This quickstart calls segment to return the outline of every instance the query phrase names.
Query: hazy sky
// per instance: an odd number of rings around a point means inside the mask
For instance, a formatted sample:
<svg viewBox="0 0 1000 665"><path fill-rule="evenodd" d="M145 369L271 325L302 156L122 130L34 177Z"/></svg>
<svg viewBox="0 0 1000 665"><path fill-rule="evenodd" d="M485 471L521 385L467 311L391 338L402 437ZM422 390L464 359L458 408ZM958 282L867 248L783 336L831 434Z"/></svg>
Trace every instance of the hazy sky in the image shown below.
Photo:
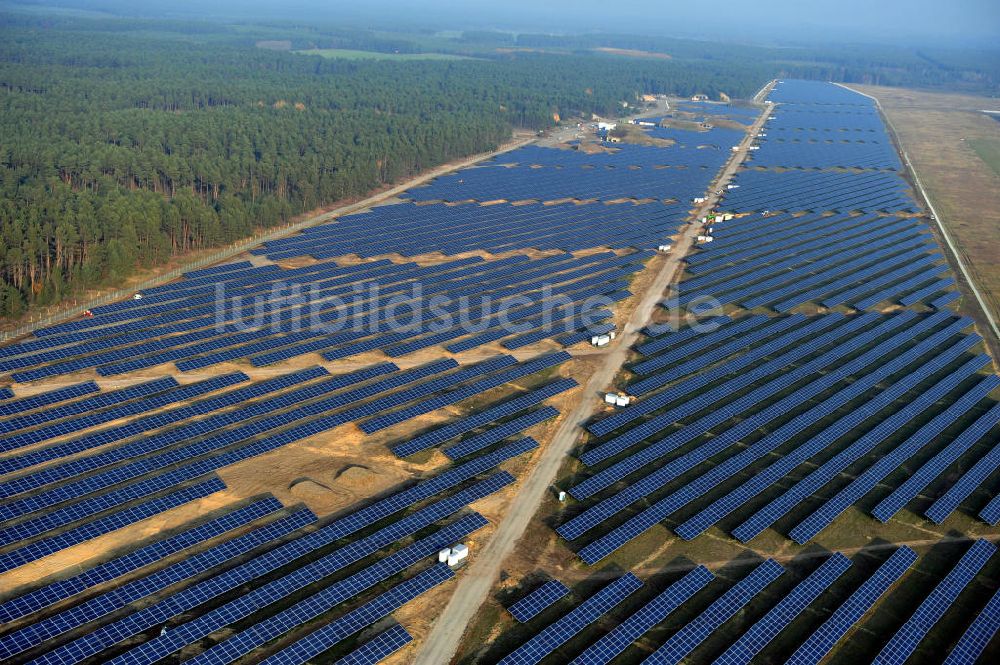
<svg viewBox="0 0 1000 665"><path fill-rule="evenodd" d="M489 28L526 32L609 32L706 38L715 37L766 43L785 43L857 41L913 44L913 39L956 44L966 42L978 46L1000 45L1000 0L715 0L711 2L663 0L486 0L140 0L26 0L41 4L71 6L119 14L225 18L240 20L263 18L297 21L321 20L325 22L360 21L373 27L403 20L441 29Z"/></svg>

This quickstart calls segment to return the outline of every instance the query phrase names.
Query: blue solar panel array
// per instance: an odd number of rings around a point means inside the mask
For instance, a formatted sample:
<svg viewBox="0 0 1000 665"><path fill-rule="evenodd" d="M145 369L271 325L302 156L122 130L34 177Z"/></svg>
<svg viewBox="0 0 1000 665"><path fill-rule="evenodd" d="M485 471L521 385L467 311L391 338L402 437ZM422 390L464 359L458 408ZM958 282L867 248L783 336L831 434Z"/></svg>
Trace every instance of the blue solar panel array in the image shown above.
<svg viewBox="0 0 1000 665"><path fill-rule="evenodd" d="M154 663L181 648L284 597L295 588L313 583L355 563L392 543L451 515L471 502L489 495L513 482L513 477L505 473L499 473L446 498L435 502L365 537L339 548L286 576L271 581L169 632L139 646L111 661L117 665L144 663ZM412 506L419 498L405 492L389 499L392 505L387 512L359 511L262 556L237 569L173 597L162 607L152 607L149 611L102 637L106 641L123 630L140 630L187 608L195 607L249 580L277 570L295 560L326 547L335 541L360 531L374 521ZM446 489L438 482L425 482L421 488L433 494ZM462 528L475 528L479 516L471 515Z"/></svg>
<svg viewBox="0 0 1000 665"><path fill-rule="evenodd" d="M788 665L817 665L829 654L832 649L848 632L901 577L913 564L917 558L914 551L906 547L900 547L882 565L839 606L827 620L801 644L788 661Z"/></svg>
<svg viewBox="0 0 1000 665"><path fill-rule="evenodd" d="M539 662L636 591L642 587L642 582L630 573L626 574L607 585L582 603L535 635L515 650L498 662L502 665L532 665Z"/></svg>
<svg viewBox="0 0 1000 665"><path fill-rule="evenodd" d="M715 578L704 566L699 566L674 583L582 653L572 661L573 665L604 665L618 656L632 643L658 624Z"/></svg>
<svg viewBox="0 0 1000 665"><path fill-rule="evenodd" d="M684 659L726 621L740 610L753 598L785 572L782 566L773 560L768 560L758 566L748 575L717 599L706 609L672 636L643 662L650 664L674 665Z"/></svg>
<svg viewBox="0 0 1000 665"><path fill-rule="evenodd" d="M945 659L944 665L964 665L968 663L976 663L1000 627L1000 590L992 596L992 597Z"/></svg>
<svg viewBox="0 0 1000 665"><path fill-rule="evenodd" d="M56 636L121 609L128 604L236 560L261 546L291 533L315 520L315 516L308 510L302 509L288 516L187 557L180 561L144 577L127 583L48 618L34 623L20 630L0 638L0 653L6 658L43 644Z"/></svg>
<svg viewBox="0 0 1000 665"><path fill-rule="evenodd" d="M545 406L491 428L479 434L470 437L442 451L450 458L457 459L481 451L496 443L522 432L527 428L558 416L559 412L554 407Z"/></svg>
<svg viewBox="0 0 1000 665"><path fill-rule="evenodd" d="M618 528L602 537L601 552L606 553L604 546L613 543L622 544L715 487L732 474L772 451L790 437L872 388L882 380L917 359L960 330L963 324L943 331L879 367L879 358L895 350L901 339L920 331L918 326L913 327L799 389L766 409L747 418L731 429L717 432L713 439L652 473L645 478L573 519L558 530L562 536L573 538L685 472L697 464L720 452L776 415L788 413L809 396L820 393L853 374L873 369L870 373L862 375L849 386L772 432L749 448L735 455L694 481L661 499Z"/></svg>
<svg viewBox="0 0 1000 665"><path fill-rule="evenodd" d="M720 665L739 664L747 663L824 591L832 585L851 565L850 559L839 553L834 553L774 606L716 660Z"/></svg>
<svg viewBox="0 0 1000 665"><path fill-rule="evenodd" d="M862 581L849 574L853 562L841 553L834 553L795 584L777 582L786 571L772 559L764 562L723 593L717 590L723 583L699 565L645 603L573 658L563 652L562 659L577 665L604 665L615 660L649 632L670 627L667 640L642 662L676 664L683 661L729 663L770 662L776 660L775 648L768 647L782 634L787 638L781 642L780 650L798 646L785 662L803 665L821 663L851 631L862 627L872 632L863 622L894 585L913 567L918 557L909 547L899 547ZM986 541L978 541L937 588L933 589L883 653L893 652L897 657L888 662L904 662L927 632L948 609L955 596L967 586L996 548ZM955 647L953 662L972 663L996 632L999 622L994 611L999 595L989 601L978 618L957 617L973 624ZM568 627L557 623L525 642L519 650L526 662L538 662L580 632L579 621ZM705 608L677 630L666 622L675 611L696 608ZM740 636L734 641L723 626L739 615ZM818 619L828 612L819 599L832 597L844 600L829 601L835 606L825 619ZM911 590L920 593L925 588L922 574L915 576ZM694 654L707 641L720 655ZM640 650L648 652L647 637ZM865 559L876 552L859 555ZM765 596L752 606L752 600ZM799 627L792 635L792 625Z"/></svg>
<svg viewBox="0 0 1000 665"><path fill-rule="evenodd" d="M296 560L357 532L378 520L413 506L420 496L432 496L489 466L479 463L459 477L446 473L366 508L339 519L314 532L299 537L281 546L178 592L159 602L99 628L88 635L46 653L38 660L45 663L61 663L72 654L77 659L97 654L128 636L140 632L278 570ZM292 573L305 584L319 580L364 558L400 539L447 517L471 502L495 492L514 480L509 474L499 473L417 511L339 549ZM246 616L260 608L263 597L283 598L290 588L280 579L261 585L219 608L126 652L111 661L117 663L152 663L225 625L239 616ZM482 518L471 514L465 524L471 526Z"/></svg>
<svg viewBox="0 0 1000 665"><path fill-rule="evenodd" d="M66 548L114 531L152 516L225 489L224 483L216 477L204 482L171 492L161 497L128 507L101 518L64 531L56 535L35 541L0 555L0 572L7 571Z"/></svg>
<svg viewBox="0 0 1000 665"><path fill-rule="evenodd" d="M0 416L7 416L21 414L39 408L99 391L98 385L92 381L81 383L37 394L14 400L6 401L0 404Z"/></svg>
<svg viewBox="0 0 1000 665"><path fill-rule="evenodd" d="M389 590L331 623L313 632L261 662L267 665L299 665L322 653L352 634L358 632L375 620L385 616L425 592L451 579L455 574L444 564L436 564L413 577L393 587Z"/></svg>
<svg viewBox="0 0 1000 665"><path fill-rule="evenodd" d="M742 137L742 132L720 128L704 132L654 127L645 131L655 138L673 140L675 145L665 148L652 148L628 145L616 148L612 153L585 154L578 152L536 147L522 149L501 157L496 164L477 165L436 179L428 185L409 190L403 196L414 201L554 201L565 199L608 201L623 199L672 199L686 202L703 194L729 156L728 147Z"/></svg>
<svg viewBox="0 0 1000 665"><path fill-rule="evenodd" d="M455 422L414 437L402 443L392 446L393 452L402 457L440 444L482 426L518 413L536 405L544 400L573 388L578 384L572 379L560 379L547 385L489 408L474 413Z"/></svg>
<svg viewBox="0 0 1000 665"><path fill-rule="evenodd" d="M396 624L356 649L346 656L336 661L335 665L375 665L390 655L400 650L407 644L412 641L412 637L400 624Z"/></svg>
<svg viewBox="0 0 1000 665"><path fill-rule="evenodd" d="M262 620L228 638L189 661L194 665L229 663L258 649L268 642L332 610L341 604L382 583L425 560L442 548L486 525L487 521L476 513L460 519L436 532L384 557L375 563L292 604L287 599L289 595L303 588L308 581L304 573L316 571L315 562L296 572L294 580L290 576L282 579L282 588L264 599L262 603L283 601L279 611L271 617ZM355 610L326 627L327 634L332 635L332 626L342 626L336 633L342 639L361 628L354 616ZM235 621L236 615L229 613L228 622ZM368 615L369 624L380 617ZM358 613L359 619L369 612Z"/></svg>
<svg viewBox="0 0 1000 665"><path fill-rule="evenodd" d="M595 325L612 314L604 308L628 295L625 281L653 254L649 250L617 255L607 252L578 257L556 254L532 259L522 255L487 261L477 256L426 266L375 261L344 269L329 262L299 275L305 268L271 271L263 284L248 277L242 286L223 284L227 289L220 300L212 289L194 298L178 298L159 303L141 303L76 322L38 331L39 339L3 348L12 355L0 359L0 370L12 371L16 381L31 381L94 367L101 375L114 375L171 362L185 372L224 362L249 358L254 365L267 365L311 352L321 352L330 360L377 349L395 356L450 342L456 352L475 346L459 340L473 330L489 332L483 343L521 334L505 343L512 348ZM407 302L405 319L397 322L400 300ZM266 322L256 318L261 307L266 311ZM555 307L562 316L544 316Z"/></svg>
<svg viewBox="0 0 1000 665"><path fill-rule="evenodd" d="M156 563L173 554L198 545L209 539L220 535L280 510L282 506L275 498L267 498L238 509L198 526L150 544L89 569L73 577L55 582L0 604L0 621L7 622L33 613L94 586L109 581L143 567Z"/></svg>
<svg viewBox="0 0 1000 665"><path fill-rule="evenodd" d="M569 589L562 583L557 580L549 580L512 605L507 608L509 613L518 621L524 623L529 621L557 601L570 593Z"/></svg>
<svg viewBox="0 0 1000 665"><path fill-rule="evenodd" d="M884 496L872 514L887 520L994 432L1000 409L987 398L1000 379L975 375L990 359L966 355L980 338L962 333L970 322L942 309L958 295L912 198L873 102L835 86L785 81L772 90L770 117L722 206L749 214L716 224L715 241L693 254L668 306L688 305L706 293L727 304L786 312L807 303L860 310L928 302L937 313L766 316L734 312L714 320L719 329L648 330L629 390L639 401L587 427L597 439L580 457L594 471L570 490L575 499L595 502L558 528L569 539L600 527L602 535L579 551L592 564L640 533L706 498L676 531L691 539L816 457L822 463L732 531L743 540L757 535L855 463L877 458L789 534L801 542L915 458L928 460ZM493 342L511 350L552 338L568 346L612 329L610 304L628 297L628 280L652 254L649 250L680 230L691 198L702 196L742 134L726 128L697 133L656 126L647 133L676 142L669 147L609 146L602 153L527 147L408 192L411 201L345 217L269 244L257 252L275 260L311 256L319 261L295 268L239 262L190 272L180 281L145 291L144 297L94 308L94 316L41 329L33 339L0 348L0 370L23 382L91 368L106 377L173 362L182 372L245 358L259 367L314 352L332 361L371 351L395 357L438 346L459 354ZM38 619L0 637L0 657L45 651L35 662L57 664L97 658L121 665L156 663L231 626L228 636L190 659L194 663L230 663L332 614L326 624L264 658L267 663L302 663L365 631L417 595L453 577L446 565L416 569L436 552L487 524L464 507L514 482L496 466L539 447L533 439L507 440L559 413L541 402L578 384L561 378L400 442L392 449L402 456L443 444L449 458L478 457L304 533L314 515L265 498L1 603L0 620ZM350 422L371 434L558 365L571 357L563 352L520 362L510 355L464 365L446 358L405 372L388 362L336 378L318 367L239 387L249 377L239 372L183 386L168 378L104 393L91 381L21 397L0 390L0 450L11 451L65 435L64 441L0 459L0 473L28 470L0 484L0 547L4 571L224 489L214 471ZM750 662L851 566L836 553L751 623L718 662ZM692 598L723 583L698 566L577 656L577 663L608 663ZM677 662L691 653L782 574L781 565L767 560L667 640L646 662ZM793 663L823 659L913 562L913 553L902 547L844 602L793 656ZM886 662L904 662L986 562L994 547L977 542L879 655ZM540 662L643 586L627 573L535 635L501 662ZM994 446L927 513L942 520L1000 465ZM397 625L339 661L376 662L411 640ZM976 657L998 628L989 616L973 623L952 654L952 662ZM413 308L425 318L405 331L384 316L417 288L443 302ZM569 590L552 581L510 608L526 622ZM553 250L542 256L468 257L422 266L396 257L483 251L499 256L527 248ZM247 328L254 314L234 305L259 298L290 328ZM750 121L756 110L684 102L682 108L709 122L718 115ZM930 419L890 451L877 448L925 412ZM510 304L517 331L471 294ZM216 286L225 287L228 325L215 326ZM455 316L477 324L479 333L437 327ZM999 496L979 509L983 521L1000 521ZM51 647L51 639L91 623L90 632ZM574 308L598 295L604 304L585 318ZM766 458L772 461L732 489L732 482ZM341 266L328 259L349 255L375 260ZM575 256L564 252L597 247L618 250ZM865 432L844 448L838 441L855 428ZM317 313L302 289L323 300ZM124 418L126 423L76 434ZM112 659L103 652L125 641Z"/></svg>
<svg viewBox="0 0 1000 665"><path fill-rule="evenodd" d="M497 254L529 247L541 250L560 249L571 251L598 246L620 249L629 247L654 248L678 231L686 214L686 210L660 203L634 204L575 203L511 205L507 203L487 206L402 203L377 207L368 212L338 218L330 223L304 229L300 235L270 242L254 252L278 260L304 255L327 258L350 254L373 256L392 254L415 256L436 252L449 256L476 249Z"/></svg>
<svg viewBox="0 0 1000 665"><path fill-rule="evenodd" d="M1000 404L997 404L975 421L950 443L924 464L916 471L910 474L906 480L872 510L872 514L882 522L886 522L941 474L956 460L990 432L1000 421Z"/></svg>
<svg viewBox="0 0 1000 665"><path fill-rule="evenodd" d="M984 365L984 359L978 358L967 363L938 382L891 415L879 422L862 436L818 467L755 513L731 532L736 538L745 542L757 535L834 478L852 463L868 454L880 443L908 424L918 415L931 407ZM832 443L851 430L852 421L865 420L872 412L865 409L857 412L856 418L846 417L811 441L821 449Z"/></svg>

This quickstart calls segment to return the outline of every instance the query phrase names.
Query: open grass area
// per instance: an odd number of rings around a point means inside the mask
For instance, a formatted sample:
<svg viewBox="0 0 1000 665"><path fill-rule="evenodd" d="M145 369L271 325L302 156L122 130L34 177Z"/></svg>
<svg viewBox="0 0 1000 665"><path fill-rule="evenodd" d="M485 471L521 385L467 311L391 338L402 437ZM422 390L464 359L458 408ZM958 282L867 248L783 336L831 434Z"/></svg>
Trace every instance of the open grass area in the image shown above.
<svg viewBox="0 0 1000 665"><path fill-rule="evenodd" d="M317 55L327 58L378 60L465 60L474 58L454 54L440 53L392 53L344 49L307 49L293 52L304 55Z"/></svg>
<svg viewBox="0 0 1000 665"><path fill-rule="evenodd" d="M1000 177L1000 139L993 139L977 138L968 140L969 145L982 160Z"/></svg>

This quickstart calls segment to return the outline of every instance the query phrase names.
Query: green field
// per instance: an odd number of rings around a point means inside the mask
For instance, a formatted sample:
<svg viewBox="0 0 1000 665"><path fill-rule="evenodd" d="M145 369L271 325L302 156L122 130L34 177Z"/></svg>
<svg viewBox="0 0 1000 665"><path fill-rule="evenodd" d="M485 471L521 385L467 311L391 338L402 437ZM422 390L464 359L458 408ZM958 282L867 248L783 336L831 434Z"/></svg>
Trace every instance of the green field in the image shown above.
<svg viewBox="0 0 1000 665"><path fill-rule="evenodd" d="M317 55L327 58L361 59L376 60L462 60L473 59L466 56L442 53L391 53L345 49L307 49L293 52L305 55Z"/></svg>
<svg viewBox="0 0 1000 665"><path fill-rule="evenodd" d="M968 140L968 143L980 158L998 175L1000 175L1000 140L981 138Z"/></svg>

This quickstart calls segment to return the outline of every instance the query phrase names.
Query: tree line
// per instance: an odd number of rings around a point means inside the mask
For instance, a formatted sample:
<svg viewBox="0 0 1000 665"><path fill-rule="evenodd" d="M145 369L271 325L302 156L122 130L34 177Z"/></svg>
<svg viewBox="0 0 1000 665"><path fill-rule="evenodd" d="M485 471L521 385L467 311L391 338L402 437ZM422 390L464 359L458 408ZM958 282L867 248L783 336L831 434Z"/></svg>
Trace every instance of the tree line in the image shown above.
<svg viewBox="0 0 1000 665"><path fill-rule="evenodd" d="M9 21L0 31L0 312L14 318L33 304L52 304L81 289L119 283L138 268L155 266L178 254L232 242L314 208L359 195L458 157L491 149L509 138L512 128L544 129L560 116L620 113L622 102L644 92L751 94L769 75L768 69L750 64L724 69L706 63L648 62L616 58L532 55L477 60L392 62L319 58L264 50L230 40L186 39L142 31L55 28L34 21Z"/></svg>

